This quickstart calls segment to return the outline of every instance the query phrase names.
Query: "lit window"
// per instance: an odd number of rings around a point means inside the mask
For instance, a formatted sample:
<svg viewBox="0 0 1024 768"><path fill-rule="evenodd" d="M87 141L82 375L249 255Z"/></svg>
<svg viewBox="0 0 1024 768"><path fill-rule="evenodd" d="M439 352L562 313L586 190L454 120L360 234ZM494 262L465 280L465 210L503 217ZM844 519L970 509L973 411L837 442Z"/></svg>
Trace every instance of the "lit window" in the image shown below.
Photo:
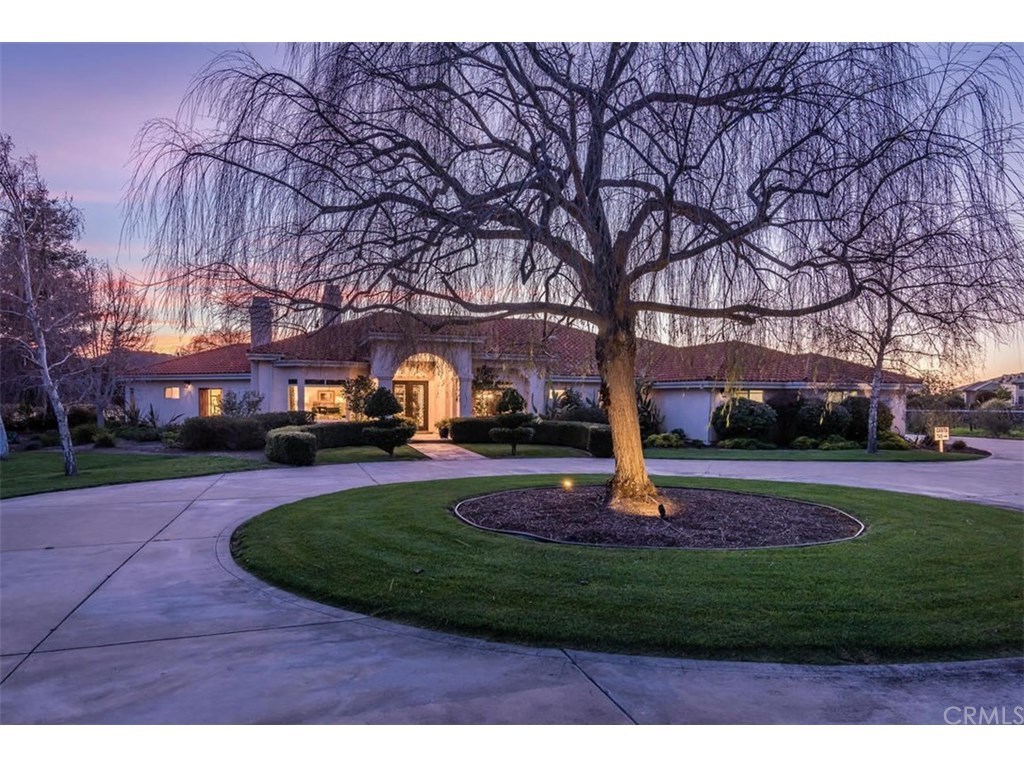
<svg viewBox="0 0 1024 768"><path fill-rule="evenodd" d="M222 389L218 388L199 388L199 416L215 416L221 414Z"/></svg>
<svg viewBox="0 0 1024 768"><path fill-rule="evenodd" d="M173 399L175 400L180 399L180 387L165 387L164 391L164 395L165 399Z"/></svg>

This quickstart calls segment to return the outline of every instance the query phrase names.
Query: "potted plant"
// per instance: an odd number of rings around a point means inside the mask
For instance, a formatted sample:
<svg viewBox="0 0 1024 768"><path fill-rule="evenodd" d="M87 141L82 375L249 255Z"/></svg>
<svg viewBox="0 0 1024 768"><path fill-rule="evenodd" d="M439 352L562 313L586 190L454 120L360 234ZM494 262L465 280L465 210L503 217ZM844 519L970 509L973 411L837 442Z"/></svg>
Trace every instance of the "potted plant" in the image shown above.
<svg viewBox="0 0 1024 768"><path fill-rule="evenodd" d="M450 432L451 418L446 418L435 423L435 427L438 431L439 438L444 439L448 439Z"/></svg>

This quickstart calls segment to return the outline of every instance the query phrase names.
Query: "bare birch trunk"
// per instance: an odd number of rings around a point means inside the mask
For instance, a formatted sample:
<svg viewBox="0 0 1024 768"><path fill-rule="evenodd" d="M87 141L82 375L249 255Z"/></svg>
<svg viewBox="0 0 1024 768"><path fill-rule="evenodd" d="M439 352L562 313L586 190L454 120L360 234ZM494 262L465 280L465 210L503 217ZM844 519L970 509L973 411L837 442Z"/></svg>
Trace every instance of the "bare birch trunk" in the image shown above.
<svg viewBox="0 0 1024 768"><path fill-rule="evenodd" d="M882 380L882 359L880 355L876 361L873 373L869 406L867 433L867 454L875 454L878 450L878 435L877 437L879 399Z"/></svg>
<svg viewBox="0 0 1024 768"><path fill-rule="evenodd" d="M0 460L8 458L9 452L9 445L7 437L6 429L1 413L0 415Z"/></svg>

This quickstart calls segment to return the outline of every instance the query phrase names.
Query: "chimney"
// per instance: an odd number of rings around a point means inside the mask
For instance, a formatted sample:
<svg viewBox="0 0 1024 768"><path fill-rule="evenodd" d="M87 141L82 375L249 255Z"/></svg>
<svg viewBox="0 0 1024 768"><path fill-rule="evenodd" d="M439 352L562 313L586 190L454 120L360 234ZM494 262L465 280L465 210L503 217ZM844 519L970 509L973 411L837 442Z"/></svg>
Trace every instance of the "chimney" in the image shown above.
<svg viewBox="0 0 1024 768"><path fill-rule="evenodd" d="M254 348L271 343L272 339L273 312L269 297L261 296L254 296L251 301L250 312L250 325L251 333L250 346Z"/></svg>
<svg viewBox="0 0 1024 768"><path fill-rule="evenodd" d="M341 304L341 294L340 287L336 284L331 283L324 286L322 300L323 306L321 310L321 326L325 327L336 323L339 316L339 308Z"/></svg>

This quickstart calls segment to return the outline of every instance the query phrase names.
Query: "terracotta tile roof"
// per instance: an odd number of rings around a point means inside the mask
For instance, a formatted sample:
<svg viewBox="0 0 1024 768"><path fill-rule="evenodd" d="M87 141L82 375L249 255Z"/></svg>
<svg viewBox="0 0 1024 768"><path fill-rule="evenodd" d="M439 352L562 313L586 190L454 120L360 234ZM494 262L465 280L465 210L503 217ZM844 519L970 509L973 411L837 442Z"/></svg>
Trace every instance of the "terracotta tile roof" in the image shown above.
<svg viewBox="0 0 1024 768"><path fill-rule="evenodd" d="M248 350L255 355L275 355L286 360L368 362L370 341L382 337L407 343L410 354L423 350L424 343L432 337L438 345L452 338L472 340L476 359L503 361L531 359L546 363L550 375L558 377L597 377L594 333L530 318L514 318L463 324L444 318L428 318L426 323L401 316L381 313L341 322L310 333L297 335ZM758 382L863 383L871 380L871 368L818 354L791 354L741 342L724 342L681 348L655 341L638 340L637 374L661 382ZM154 375L173 375L191 373L242 373L250 371L244 343L162 362L145 370ZM887 371L883 380L888 383L914 383L918 380Z"/></svg>
<svg viewBox="0 0 1024 768"><path fill-rule="evenodd" d="M210 374L250 374L250 365L247 354L248 343L240 343L212 349L184 356L174 357L135 371L130 375L136 378L167 376L180 376Z"/></svg>

